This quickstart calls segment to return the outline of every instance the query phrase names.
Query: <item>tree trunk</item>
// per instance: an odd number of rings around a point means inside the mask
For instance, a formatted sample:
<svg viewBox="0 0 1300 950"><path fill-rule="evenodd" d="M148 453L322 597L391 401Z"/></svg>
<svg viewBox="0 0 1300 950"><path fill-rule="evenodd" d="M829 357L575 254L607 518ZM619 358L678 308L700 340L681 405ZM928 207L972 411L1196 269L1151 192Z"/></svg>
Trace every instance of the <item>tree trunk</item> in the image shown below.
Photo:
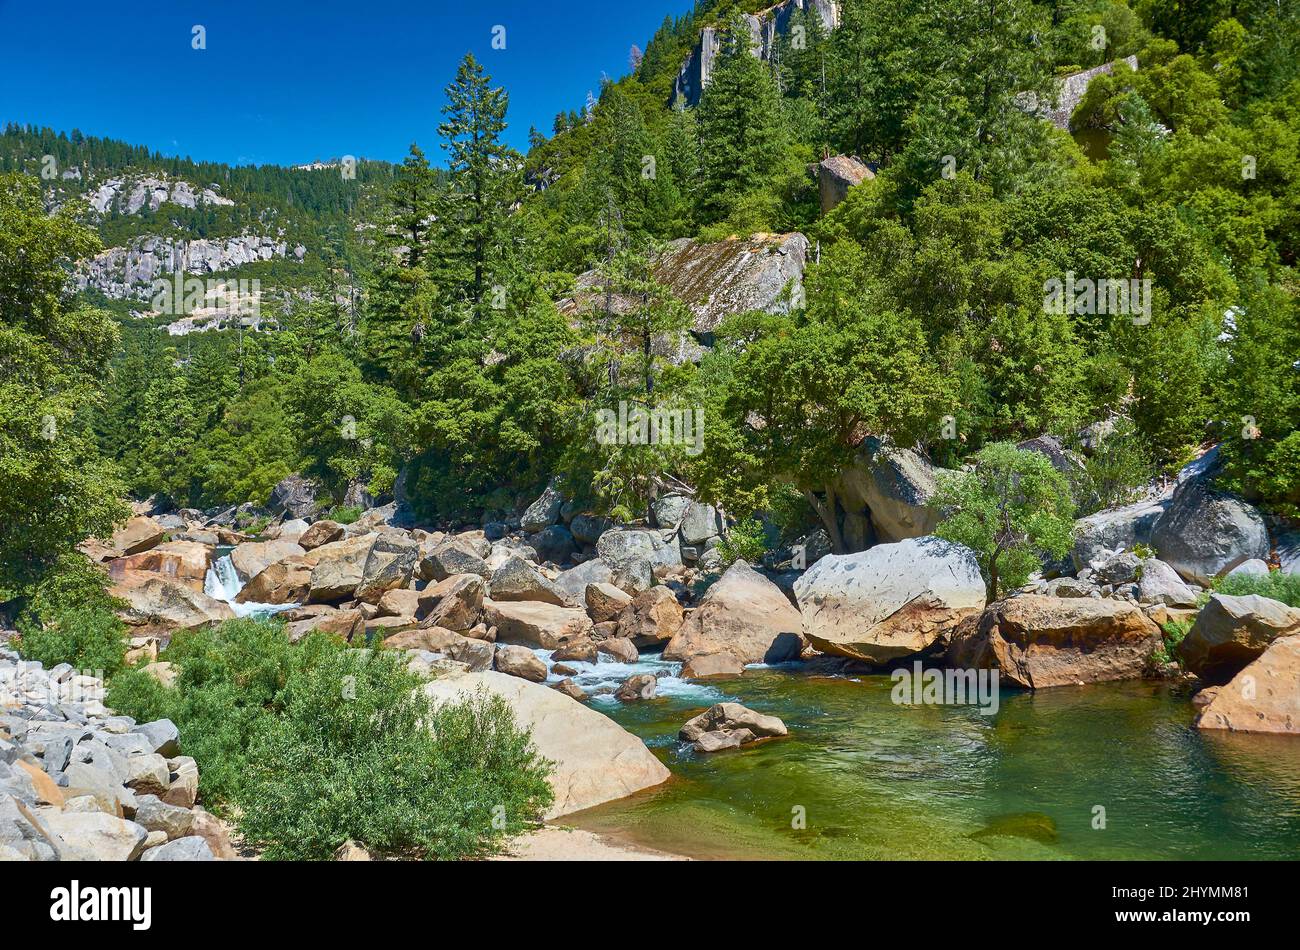
<svg viewBox="0 0 1300 950"><path fill-rule="evenodd" d="M832 553L839 554L845 553L843 540L838 521L836 506L836 501L833 490L828 487L826 491L826 502L821 501L814 492L808 490L803 493L822 521L831 542Z"/></svg>

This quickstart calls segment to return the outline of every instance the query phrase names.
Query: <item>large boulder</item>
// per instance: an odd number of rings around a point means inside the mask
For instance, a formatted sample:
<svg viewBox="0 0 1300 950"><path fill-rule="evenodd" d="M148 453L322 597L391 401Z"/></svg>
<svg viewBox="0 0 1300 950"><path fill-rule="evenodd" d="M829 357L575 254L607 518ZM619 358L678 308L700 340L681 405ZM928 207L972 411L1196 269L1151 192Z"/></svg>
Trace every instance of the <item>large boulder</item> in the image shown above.
<svg viewBox="0 0 1300 950"><path fill-rule="evenodd" d="M1141 677L1152 652L1163 643L1159 629L1138 606L1122 599L1060 598L1037 595L1017 595L992 604L978 619L954 633L947 660L958 667L995 668L1013 684L1034 689Z"/></svg>
<svg viewBox="0 0 1300 950"><path fill-rule="evenodd" d="M319 487L312 481L296 473L283 479L273 488L267 505L273 514L287 514L291 519L310 518L316 514L322 506L317 498Z"/></svg>
<svg viewBox="0 0 1300 950"><path fill-rule="evenodd" d="M683 565L678 545L665 540L659 531L626 529L622 530L610 530L602 534L597 544L598 557L611 569L614 584L623 588L637 591L645 589L653 582L653 572L656 567L677 567Z"/></svg>
<svg viewBox="0 0 1300 950"><path fill-rule="evenodd" d="M311 525L297 539L298 544L306 550L312 550L326 544L342 539L345 534L345 526L335 521L326 519L318 521Z"/></svg>
<svg viewBox="0 0 1300 950"><path fill-rule="evenodd" d="M699 502L691 502L680 522L679 530L681 542L687 545L699 545L710 539L721 535L723 528L722 516L715 507Z"/></svg>
<svg viewBox="0 0 1300 950"><path fill-rule="evenodd" d="M594 623L602 623L610 621L617 621L622 611L632 603L632 596L612 584L598 582L588 584L584 596L587 611Z"/></svg>
<svg viewBox="0 0 1300 950"><path fill-rule="evenodd" d="M478 623L482 615L486 588L482 578L474 574L463 574L450 577L420 594L420 609L424 612L423 625L436 626L459 632L470 630Z"/></svg>
<svg viewBox="0 0 1300 950"><path fill-rule="evenodd" d="M1256 595L1237 596L1215 593L1197 615L1195 622L1179 646L1178 651L1187 669L1211 684L1226 683L1264 652L1275 639L1300 633L1300 608L1292 608L1278 601Z"/></svg>
<svg viewBox="0 0 1300 950"><path fill-rule="evenodd" d="M317 547L306 555L305 559L312 567L308 600L312 603L328 603L342 600L352 597L363 578L368 557L376 539L376 535L368 534L344 539Z"/></svg>
<svg viewBox="0 0 1300 950"><path fill-rule="evenodd" d="M1074 531L1075 539L1070 557L1076 570L1082 570L1118 551L1132 550L1137 544L1150 544L1153 527L1165 510L1167 498L1143 501L1123 507L1103 510L1076 521Z"/></svg>
<svg viewBox="0 0 1300 950"><path fill-rule="evenodd" d="M289 557L266 566L243 587L235 599L238 603L278 604L299 603L306 601L311 584L312 566L302 557Z"/></svg>
<svg viewBox="0 0 1300 950"><path fill-rule="evenodd" d="M524 646L501 644L496 647L494 662L495 669L499 672L518 677L537 683L543 683L547 677L547 668L544 662L531 650Z"/></svg>
<svg viewBox="0 0 1300 950"><path fill-rule="evenodd" d="M928 504L938 487L936 469L921 455L911 450L894 446L874 437L867 437L862 443L855 463L837 476L832 485L846 516L845 543L858 550L873 540L889 542L930 535L937 523L938 515Z"/></svg>
<svg viewBox="0 0 1300 950"><path fill-rule="evenodd" d="M662 529L674 528L681 522L692 502L692 498L688 495L677 493L667 493L654 499L651 504L651 511L656 525Z"/></svg>
<svg viewBox="0 0 1300 950"><path fill-rule="evenodd" d="M601 535L612 527L613 523L610 519L585 513L581 513L574 516L569 525L569 529L575 541L583 545L593 545L597 543Z"/></svg>
<svg viewBox="0 0 1300 950"><path fill-rule="evenodd" d="M774 583L742 561L736 561L709 589L665 648L663 656L669 660L689 661L698 656L726 652L744 663L773 663L798 658L804 645L799 612Z"/></svg>
<svg viewBox="0 0 1300 950"><path fill-rule="evenodd" d="M484 556L475 551L468 542L457 538L449 538L439 543L426 555L422 558L417 568L417 576L423 580L441 581L451 576L462 574L476 574L487 580L491 578L492 571L484 560Z"/></svg>
<svg viewBox="0 0 1300 950"><path fill-rule="evenodd" d="M1197 593L1186 585L1172 567L1157 558L1148 558L1142 561L1138 586L1138 601L1144 604L1162 604L1173 607L1186 608L1194 606L1197 600Z"/></svg>
<svg viewBox="0 0 1300 950"><path fill-rule="evenodd" d="M546 487L541 496L530 505L521 516L520 523L523 530L530 534L535 534L557 523L560 519L561 510L564 504L564 498L553 482Z"/></svg>
<svg viewBox="0 0 1300 950"><path fill-rule="evenodd" d="M488 626L497 628L497 638L499 642L552 650L567 641L592 634L593 624L583 609L563 607L536 601L500 602L485 599L483 619Z"/></svg>
<svg viewBox="0 0 1300 950"><path fill-rule="evenodd" d="M980 611L986 603L986 586L974 554L966 547L930 536L881 545L853 555L823 557L795 583L795 594L803 619L803 633L818 650L880 665L940 645L964 618Z"/></svg>
<svg viewBox="0 0 1300 950"><path fill-rule="evenodd" d="M540 561L562 564L576 551L578 547L572 534L563 524L556 524L528 537L529 546L535 550Z"/></svg>
<svg viewBox="0 0 1300 950"><path fill-rule="evenodd" d="M670 777L670 771L647 749L642 741L606 716L557 691L525 680L492 671L445 676L423 687L434 702L460 702L482 690L502 697L511 708L519 727L531 730L532 742L539 754L555 763L549 780L554 792L554 802L544 817L554 818L618 799L661 783Z"/></svg>
<svg viewBox="0 0 1300 950"><path fill-rule="evenodd" d="M106 565L111 579L116 580L129 571L144 572L158 574L201 591L213 558L213 547L193 541L175 540L158 545L146 551L109 560Z"/></svg>
<svg viewBox="0 0 1300 950"><path fill-rule="evenodd" d="M674 593L668 587L660 585L638 594L619 616L616 636L632 640L636 646L651 646L671 640L683 623L684 613Z"/></svg>
<svg viewBox="0 0 1300 950"><path fill-rule="evenodd" d="M497 602L514 601L538 601L559 606L573 606L571 599L558 587L543 575L529 562L517 557L511 557L493 572L490 587L491 597Z"/></svg>
<svg viewBox="0 0 1300 950"><path fill-rule="evenodd" d="M584 603L586 589L591 584L612 584L621 589L623 585L614 584L614 574L609 565L599 558L594 558L575 567L558 574L554 581L555 586L573 603Z"/></svg>
<svg viewBox="0 0 1300 950"><path fill-rule="evenodd" d="M1300 635L1277 638L1254 660L1214 693L1212 699L1202 710L1195 723L1200 728L1300 736Z"/></svg>
<svg viewBox="0 0 1300 950"><path fill-rule="evenodd" d="M845 155L835 155L823 159L815 168L822 214L828 213L846 198L850 188L875 177L870 168L858 158Z"/></svg>
<svg viewBox="0 0 1300 950"><path fill-rule="evenodd" d="M1159 556L1185 578L1205 586L1240 564L1253 558L1268 559L1270 551L1267 529L1262 517L1256 508L1238 497L1213 490L1211 473L1189 478L1177 487L1166 509L1153 527L1151 541Z"/></svg>
<svg viewBox="0 0 1300 950"><path fill-rule="evenodd" d="M407 586L411 581L415 567L420 558L420 545L401 530L387 530L379 533L370 549L362 570L362 577L355 591L357 599L374 605L386 591Z"/></svg>
<svg viewBox="0 0 1300 950"><path fill-rule="evenodd" d="M129 518L127 524L113 534L110 544L111 548L119 555L130 555L149 550L162 542L165 536L165 530L151 519L143 516Z"/></svg>
<svg viewBox="0 0 1300 950"><path fill-rule="evenodd" d="M123 600L127 605L125 612L128 622L140 625L155 625L167 628L189 628L231 619L235 616L229 605L176 581L157 575L140 572L127 572L110 588L109 595Z"/></svg>
<svg viewBox="0 0 1300 950"><path fill-rule="evenodd" d="M39 815L47 828L60 842L59 852L64 860L79 861L128 861L136 859L143 851L148 832L139 824L101 812L75 812L61 811L55 808L42 808Z"/></svg>
<svg viewBox="0 0 1300 950"><path fill-rule="evenodd" d="M231 563L241 581L246 582L274 563L292 557L299 557L307 553L297 542L289 540L275 540L263 542L248 542L240 544L233 549L230 554Z"/></svg>

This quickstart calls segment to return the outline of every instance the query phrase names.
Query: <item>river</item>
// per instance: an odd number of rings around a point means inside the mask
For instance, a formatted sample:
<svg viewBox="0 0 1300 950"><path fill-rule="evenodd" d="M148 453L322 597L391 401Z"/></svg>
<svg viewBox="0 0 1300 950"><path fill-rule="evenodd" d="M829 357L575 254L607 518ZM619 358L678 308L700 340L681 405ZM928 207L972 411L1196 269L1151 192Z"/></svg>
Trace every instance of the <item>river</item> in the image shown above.
<svg viewBox="0 0 1300 950"><path fill-rule="evenodd" d="M706 684L679 680L674 665L646 656L634 667L608 663L582 665L578 682L589 690L612 685L635 670L661 675L661 697L629 706L600 695L592 703L645 741L675 774L669 782L653 790L564 819L567 823L646 846L700 858L887 859L1294 859L1300 856L1300 739L1205 732L1193 728L1188 688L1144 681L1027 691L1003 689L997 713L985 716L973 707L894 705L888 676L815 677L797 667L748 669L740 678ZM732 699L785 720L791 735L735 751L697 755L675 735L687 718L720 699Z"/></svg>

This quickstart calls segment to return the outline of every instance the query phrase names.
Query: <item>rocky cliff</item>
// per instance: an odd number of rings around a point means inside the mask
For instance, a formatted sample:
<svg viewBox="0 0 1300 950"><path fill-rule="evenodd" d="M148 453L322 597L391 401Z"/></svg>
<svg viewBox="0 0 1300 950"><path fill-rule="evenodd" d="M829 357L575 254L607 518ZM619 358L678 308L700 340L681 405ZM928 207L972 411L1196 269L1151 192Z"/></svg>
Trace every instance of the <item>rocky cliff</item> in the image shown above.
<svg viewBox="0 0 1300 950"><path fill-rule="evenodd" d="M230 238L190 240L148 236L133 239L128 246L107 249L79 266L74 278L77 290L93 288L110 297L146 299L152 296L151 285L155 279L168 278L178 271L186 274L201 275L224 272L245 264L285 257L301 260L307 251L302 245L290 246L283 240L267 236L246 234Z"/></svg>

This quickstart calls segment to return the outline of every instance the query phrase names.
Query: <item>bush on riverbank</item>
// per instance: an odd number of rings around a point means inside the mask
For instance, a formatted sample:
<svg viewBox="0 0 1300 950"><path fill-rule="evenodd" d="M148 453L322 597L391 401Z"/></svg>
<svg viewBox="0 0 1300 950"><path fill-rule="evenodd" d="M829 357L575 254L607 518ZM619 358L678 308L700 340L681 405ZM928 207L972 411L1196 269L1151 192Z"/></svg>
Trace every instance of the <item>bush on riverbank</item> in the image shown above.
<svg viewBox="0 0 1300 950"><path fill-rule="evenodd" d="M26 659L39 661L47 670L66 662L77 670L108 677L123 669L127 647L125 624L113 613L99 607L80 607L68 609L51 617L44 624L24 625L17 647Z"/></svg>
<svg viewBox="0 0 1300 950"><path fill-rule="evenodd" d="M539 758L503 700L481 696L434 710L399 653L351 649L338 640L317 633L292 646L278 621L234 620L213 629L179 634L165 657L181 669L176 689L167 689L143 673L128 670L110 683L109 706L138 718L169 717L178 724L186 751L199 763L204 800L212 808L232 814L245 838L272 859L324 859L349 838L385 854L430 858L458 858L489 853L537 819L552 799L546 779L550 764Z"/></svg>
<svg viewBox="0 0 1300 950"><path fill-rule="evenodd" d="M1215 582L1215 589L1220 593L1237 596L1258 595L1280 601L1292 607L1300 607L1300 575L1286 573L1279 571L1274 571L1267 574L1232 574Z"/></svg>

